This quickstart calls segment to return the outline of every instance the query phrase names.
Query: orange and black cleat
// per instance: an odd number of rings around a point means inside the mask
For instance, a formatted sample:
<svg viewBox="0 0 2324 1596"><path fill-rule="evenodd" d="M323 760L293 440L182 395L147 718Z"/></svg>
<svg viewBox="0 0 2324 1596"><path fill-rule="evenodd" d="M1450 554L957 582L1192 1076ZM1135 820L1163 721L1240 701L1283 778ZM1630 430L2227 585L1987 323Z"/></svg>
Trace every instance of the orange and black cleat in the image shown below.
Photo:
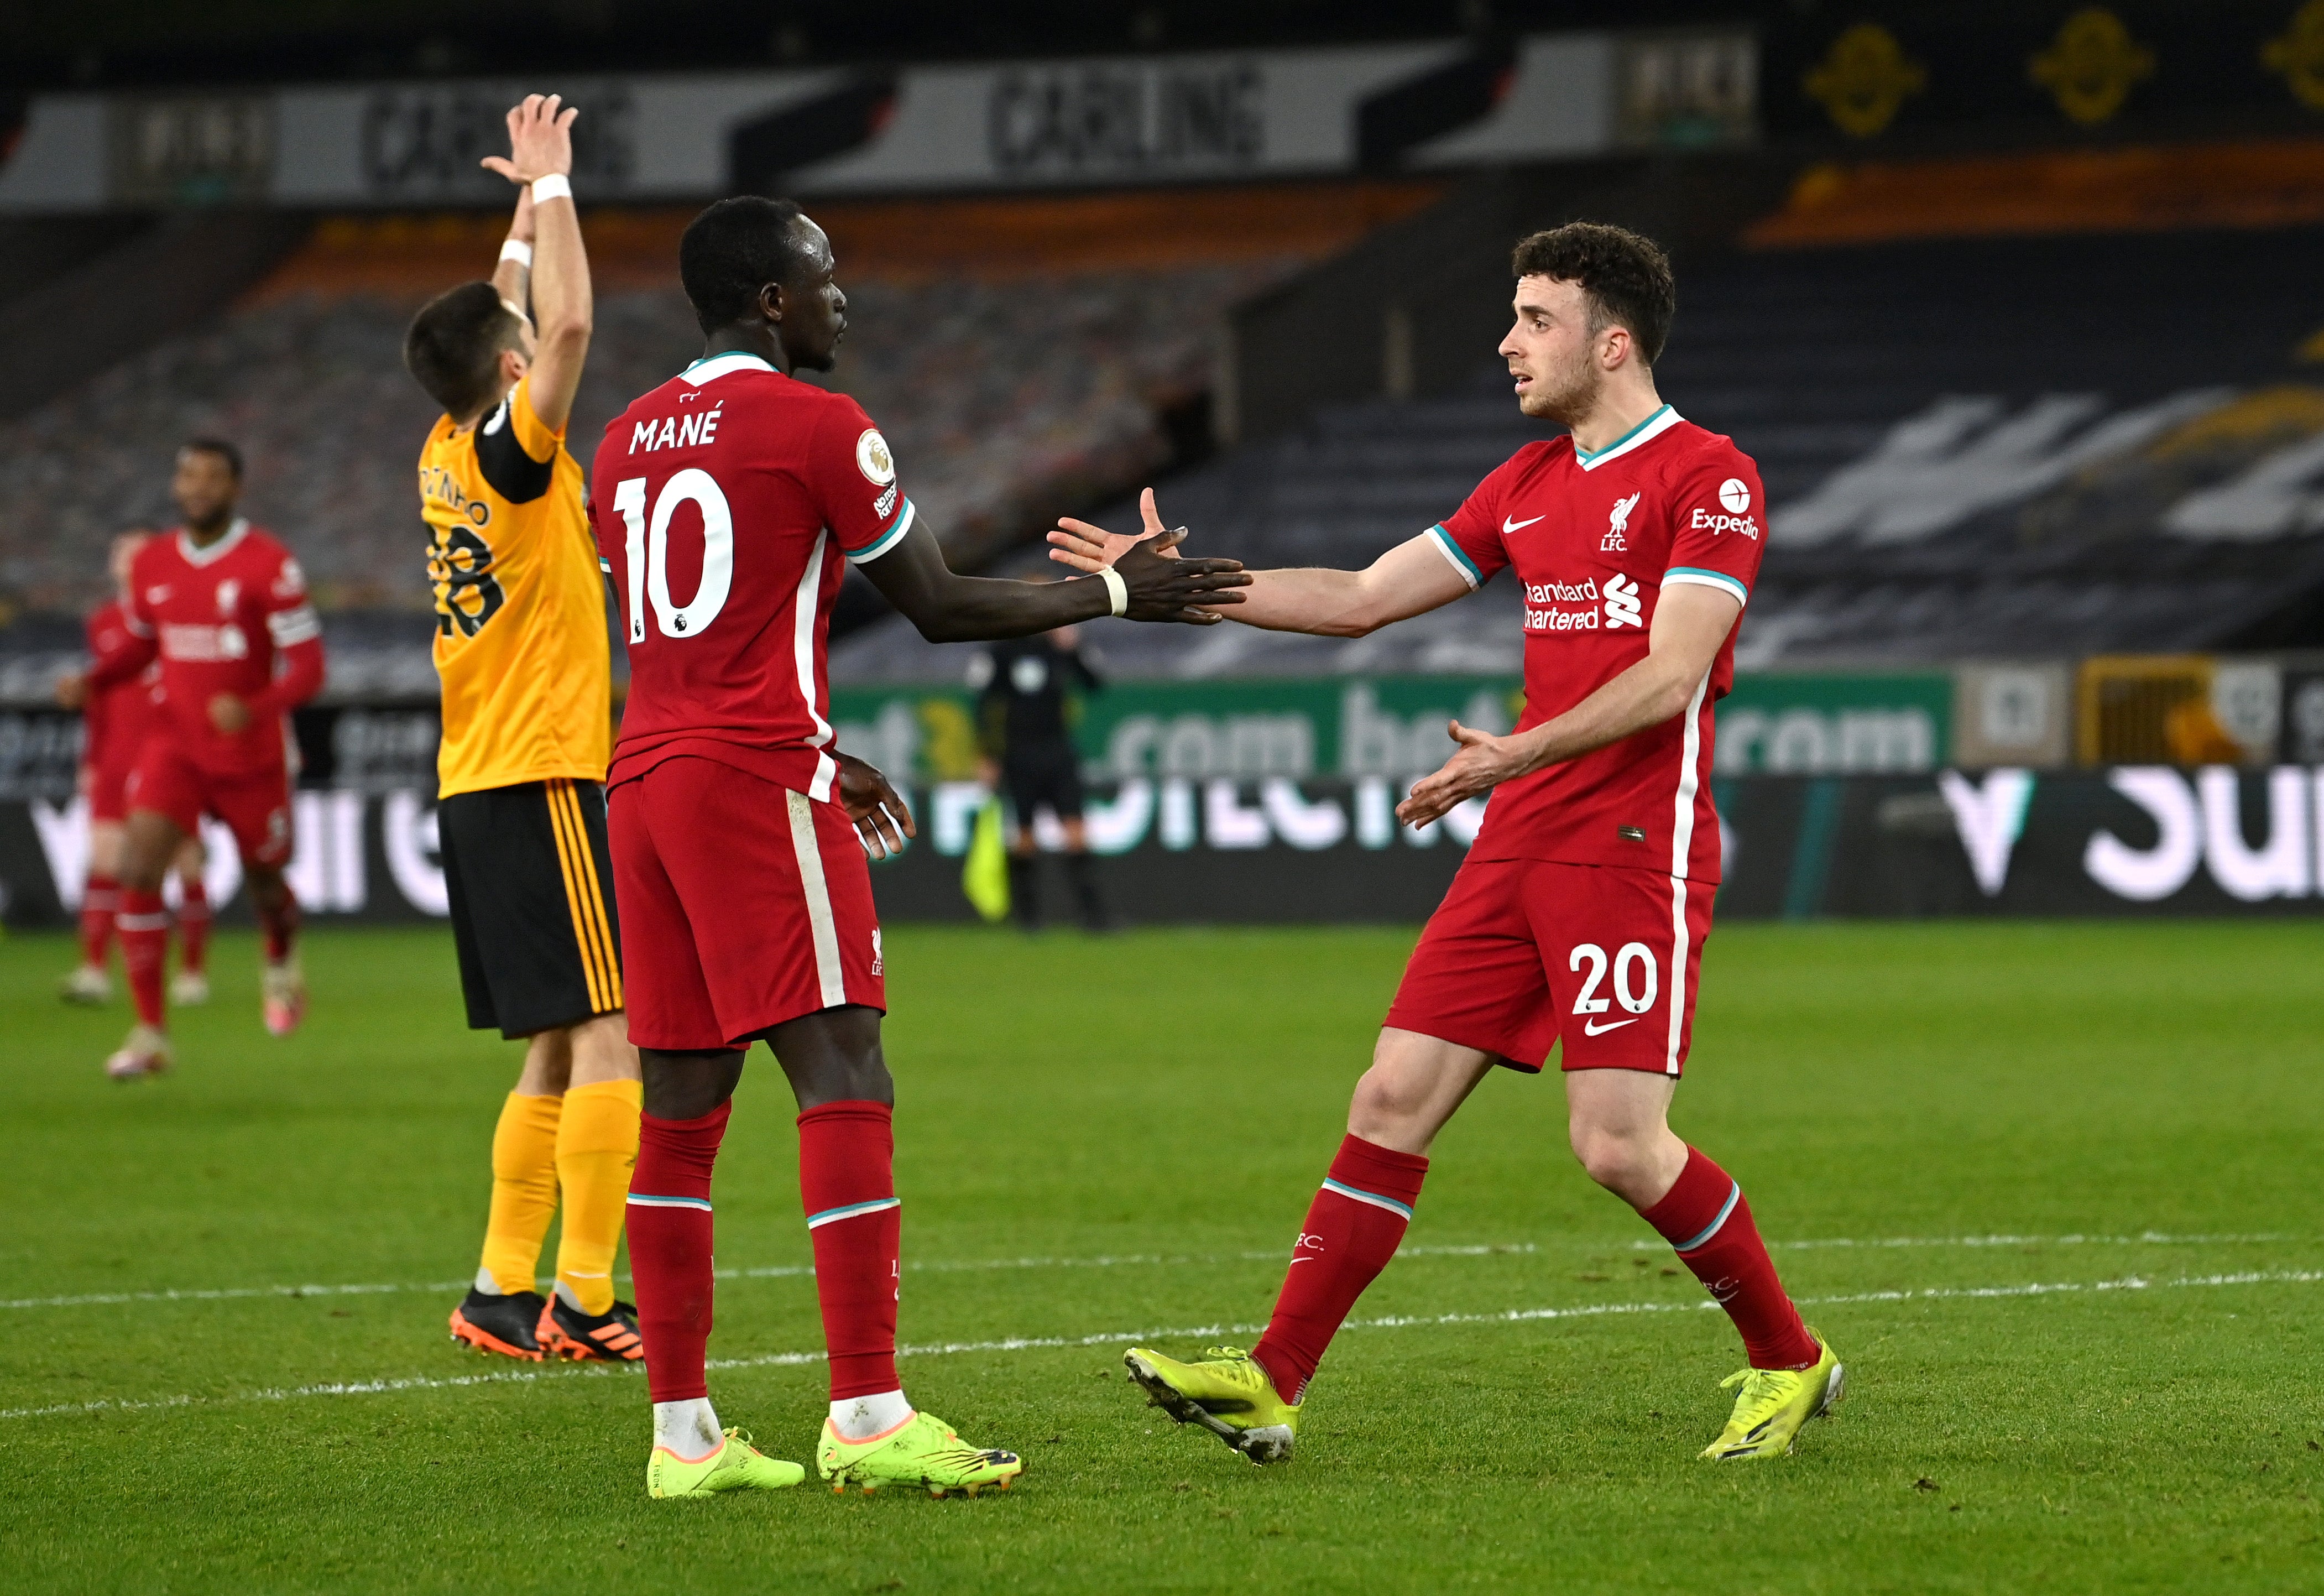
<svg viewBox="0 0 2324 1596"><path fill-rule="evenodd" d="M484 1352L530 1361L542 1361L543 1350L539 1330L545 1321L546 1305L538 1292L487 1293L472 1287L464 1301L453 1310L448 1323L452 1338Z"/></svg>
<svg viewBox="0 0 2324 1596"><path fill-rule="evenodd" d="M605 1315L591 1315L566 1303L561 1292L549 1297L540 1314L535 1333L538 1342L547 1355L572 1360L640 1361L643 1355L634 1305L616 1300Z"/></svg>

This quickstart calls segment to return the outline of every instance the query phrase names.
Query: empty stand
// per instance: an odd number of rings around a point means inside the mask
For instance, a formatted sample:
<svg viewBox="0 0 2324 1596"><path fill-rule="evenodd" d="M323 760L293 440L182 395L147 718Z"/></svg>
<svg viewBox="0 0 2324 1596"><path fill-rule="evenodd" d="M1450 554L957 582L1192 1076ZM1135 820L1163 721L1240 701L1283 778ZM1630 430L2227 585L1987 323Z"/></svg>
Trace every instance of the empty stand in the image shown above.
<svg viewBox="0 0 2324 1596"><path fill-rule="evenodd" d="M1773 534L1742 654L1757 665L2301 644L2324 577L2324 367L2312 361L2324 309L2317 268L2324 231L2301 229L1948 242L1734 254L1683 272L1679 318L1660 376L1663 393L1688 418L1731 436L1760 462L1773 508ZM1330 408L1282 439L1235 451L1159 485L1165 519L1193 528L1193 549L1267 564L1359 565L1449 513L1483 475L1527 438L1551 435L1519 418L1487 345L1461 391L1432 400ZM1152 675L1516 668L1517 606L1506 581L1433 616L1353 642L1218 629L1107 626L1102 635L1119 669ZM950 659L885 630L846 645L834 668L858 676L950 675ZM1128 499L1099 517L1117 528L1137 520ZM2283 507L2275 530L2254 503ZM2301 477L2302 447L2319 455Z"/></svg>

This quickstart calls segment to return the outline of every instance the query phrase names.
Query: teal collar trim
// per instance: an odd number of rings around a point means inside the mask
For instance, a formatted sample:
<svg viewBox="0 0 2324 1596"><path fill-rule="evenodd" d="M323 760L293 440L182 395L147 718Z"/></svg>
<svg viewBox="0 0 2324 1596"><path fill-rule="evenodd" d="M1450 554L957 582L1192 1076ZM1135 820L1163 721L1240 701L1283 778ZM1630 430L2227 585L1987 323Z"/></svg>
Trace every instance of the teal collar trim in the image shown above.
<svg viewBox="0 0 2324 1596"><path fill-rule="evenodd" d="M1646 442L1664 429L1682 420L1668 403L1665 403L1624 435L1601 449L1591 451L1575 444L1575 458L1585 469Z"/></svg>
<svg viewBox="0 0 2324 1596"><path fill-rule="evenodd" d="M698 385L736 370L752 369L772 372L777 369L761 357L744 351L726 351L715 355L697 359L679 374L683 379Z"/></svg>

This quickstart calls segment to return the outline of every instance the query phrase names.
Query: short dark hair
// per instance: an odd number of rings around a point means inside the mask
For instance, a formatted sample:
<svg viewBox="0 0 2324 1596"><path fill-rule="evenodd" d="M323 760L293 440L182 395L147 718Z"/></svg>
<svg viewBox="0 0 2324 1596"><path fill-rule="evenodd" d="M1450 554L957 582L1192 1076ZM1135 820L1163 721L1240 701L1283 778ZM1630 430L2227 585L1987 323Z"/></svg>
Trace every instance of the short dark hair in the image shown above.
<svg viewBox="0 0 2324 1596"><path fill-rule="evenodd" d="M678 246L681 283L705 333L750 318L765 283L794 283L806 263L796 226L803 214L798 205L788 199L741 195L716 202L701 212L687 227Z"/></svg>
<svg viewBox="0 0 2324 1596"><path fill-rule="evenodd" d="M224 460L235 480L240 482L244 474L244 459L237 447L230 442L212 437L198 437L188 440L180 447L179 454L191 452L210 454Z"/></svg>
<svg viewBox="0 0 2324 1596"><path fill-rule="evenodd" d="M1647 367L1656 363L1668 337L1675 309L1675 284L1666 255L1651 239L1613 225L1578 221L1534 234L1522 240L1513 251L1513 271L1518 278L1536 275L1578 283L1591 305L1593 328L1619 324L1632 334Z"/></svg>
<svg viewBox="0 0 2324 1596"><path fill-rule="evenodd" d="M454 288L432 299L412 319L404 340L403 357L408 370L445 412L461 421L479 414L493 397L499 354L518 346L521 324L490 281L475 281Z"/></svg>

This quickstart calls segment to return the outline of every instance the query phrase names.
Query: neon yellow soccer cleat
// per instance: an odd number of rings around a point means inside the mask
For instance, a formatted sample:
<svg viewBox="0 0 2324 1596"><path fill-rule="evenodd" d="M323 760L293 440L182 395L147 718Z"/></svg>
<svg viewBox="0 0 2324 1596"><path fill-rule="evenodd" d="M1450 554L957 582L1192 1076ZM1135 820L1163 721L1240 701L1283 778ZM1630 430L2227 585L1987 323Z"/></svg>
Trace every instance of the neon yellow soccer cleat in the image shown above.
<svg viewBox="0 0 2324 1596"><path fill-rule="evenodd" d="M1808 1420L1824 1415L1843 1395L1845 1369L1829 1344L1812 1328L1808 1330L1821 1352L1816 1363L1803 1370L1742 1370L1721 1382L1721 1388L1741 1387L1727 1425L1719 1437L1700 1454L1702 1458L1722 1461L1775 1457L1788 1453L1796 1433Z"/></svg>
<svg viewBox="0 0 2324 1596"><path fill-rule="evenodd" d="M1208 1430L1255 1465L1290 1460L1301 1407L1282 1400L1267 1372L1249 1353L1232 1347L1213 1347L1195 1362L1181 1362L1144 1348L1129 1349L1123 1360L1130 1376L1148 1394L1150 1401L1178 1422L1195 1424Z"/></svg>
<svg viewBox="0 0 2324 1596"><path fill-rule="evenodd" d="M920 1411L890 1430L861 1442L847 1442L826 1419L817 1453L818 1472L842 1495L852 1482L868 1494L887 1484L918 1486L938 1498L955 1491L973 1497L988 1489L1006 1490L1023 1470L1022 1459L1010 1452L970 1446L945 1421Z"/></svg>
<svg viewBox="0 0 2324 1596"><path fill-rule="evenodd" d="M656 1499L700 1499L738 1490L777 1490L797 1485L806 1477L802 1465L764 1456L752 1446L749 1436L734 1427L724 1429L722 1447L703 1459L688 1462L663 1447L655 1447L650 1457L647 1483L650 1496Z"/></svg>

